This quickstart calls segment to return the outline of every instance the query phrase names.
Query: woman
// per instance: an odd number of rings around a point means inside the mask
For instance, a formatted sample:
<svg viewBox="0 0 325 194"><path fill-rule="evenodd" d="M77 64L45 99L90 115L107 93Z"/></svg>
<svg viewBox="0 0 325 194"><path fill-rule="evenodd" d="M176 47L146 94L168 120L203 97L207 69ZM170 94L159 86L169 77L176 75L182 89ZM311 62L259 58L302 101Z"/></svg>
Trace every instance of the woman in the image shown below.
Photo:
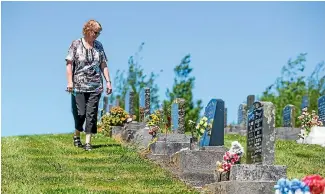
<svg viewBox="0 0 325 194"><path fill-rule="evenodd" d="M67 81L68 81L67 90L71 94L72 100L72 109L75 125L75 132L73 138L75 146L82 147L82 144L80 140L80 132L84 131L86 134L86 139L84 147L85 150L91 150L91 135L97 133L97 117L99 101L104 88L106 85L106 89L107 94L111 94L112 90L109 72L107 66L107 60L105 52L101 43L96 40L102 30L100 23L94 20L90 20L83 26L83 33L84 37L73 41L71 44L66 57L66 61ZM104 86L102 78L102 72L106 81ZM85 130L83 129L83 125L86 120Z"/></svg>

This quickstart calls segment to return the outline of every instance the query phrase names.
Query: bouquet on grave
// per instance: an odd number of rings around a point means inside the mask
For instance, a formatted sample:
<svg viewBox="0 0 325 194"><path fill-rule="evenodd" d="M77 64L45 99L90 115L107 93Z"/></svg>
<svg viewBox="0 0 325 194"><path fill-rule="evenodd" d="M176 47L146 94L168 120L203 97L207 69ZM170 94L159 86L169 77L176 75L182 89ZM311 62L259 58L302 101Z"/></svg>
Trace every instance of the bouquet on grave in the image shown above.
<svg viewBox="0 0 325 194"><path fill-rule="evenodd" d="M242 157L244 153L244 149L238 141L234 141L233 143L232 141L232 145L229 151L226 152L223 157L223 161L221 162L217 161L217 171L222 172L229 172L231 168L232 165L236 164L240 164L241 157Z"/></svg>
<svg viewBox="0 0 325 194"><path fill-rule="evenodd" d="M205 116L201 118L199 122L196 126L196 132L200 138L204 133L206 129L207 131L209 136L210 134L211 136L211 132L213 120L211 119L208 123L208 118Z"/></svg>
<svg viewBox="0 0 325 194"><path fill-rule="evenodd" d="M278 180L277 185L274 186L275 190L275 194L325 194L325 189L324 191L325 183L325 179L323 178L319 175L308 175L301 180L295 179L291 180L282 178Z"/></svg>
<svg viewBox="0 0 325 194"><path fill-rule="evenodd" d="M315 110L312 110L312 111L311 115L308 111L307 107L302 110L302 113L298 118L301 122L302 125L301 126L302 129L300 135L299 133L300 138L304 139L308 136L310 132L312 127L317 126L323 126L323 125L322 121L319 120L319 116L317 115Z"/></svg>

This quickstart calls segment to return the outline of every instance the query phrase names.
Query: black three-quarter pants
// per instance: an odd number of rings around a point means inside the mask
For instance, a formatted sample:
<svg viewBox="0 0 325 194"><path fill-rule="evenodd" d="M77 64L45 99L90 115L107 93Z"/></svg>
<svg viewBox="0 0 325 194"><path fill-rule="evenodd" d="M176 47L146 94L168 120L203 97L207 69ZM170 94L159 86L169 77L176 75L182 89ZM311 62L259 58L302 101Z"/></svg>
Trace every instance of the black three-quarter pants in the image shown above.
<svg viewBox="0 0 325 194"><path fill-rule="evenodd" d="M82 132L83 130L87 134L96 134L97 132L97 118L99 101L101 96L100 92L99 94L94 92L95 93L76 93L71 95L72 99L72 110L74 118L75 124L75 129ZM83 128L84 123L86 119L85 131Z"/></svg>

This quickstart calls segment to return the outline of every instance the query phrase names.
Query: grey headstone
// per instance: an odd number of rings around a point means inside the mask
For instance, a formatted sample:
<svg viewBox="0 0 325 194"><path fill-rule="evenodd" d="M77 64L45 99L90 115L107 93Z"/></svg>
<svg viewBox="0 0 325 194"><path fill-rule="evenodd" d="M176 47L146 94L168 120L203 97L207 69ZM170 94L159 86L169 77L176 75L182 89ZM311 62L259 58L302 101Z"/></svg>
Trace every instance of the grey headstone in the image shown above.
<svg viewBox="0 0 325 194"><path fill-rule="evenodd" d="M237 122L239 126L246 128L247 112L247 105L245 104L240 104L238 110L238 120Z"/></svg>
<svg viewBox="0 0 325 194"><path fill-rule="evenodd" d="M200 141L200 145L201 147L206 146L223 146L224 144L224 121L225 123L224 116L224 101L220 99L212 99L208 104L205 109L205 111L204 116L208 118L208 122L213 119L212 127L211 132L211 136L208 135L207 130L204 133Z"/></svg>
<svg viewBox="0 0 325 194"><path fill-rule="evenodd" d="M172 129L173 133L177 133L184 134L185 132L185 100L180 98L176 98L172 104L171 107L171 111Z"/></svg>
<svg viewBox="0 0 325 194"><path fill-rule="evenodd" d="M104 113L107 113L108 111L108 96L104 96L103 101L103 105Z"/></svg>
<svg viewBox="0 0 325 194"><path fill-rule="evenodd" d="M295 109L294 105L287 105L283 110L283 127L294 127L295 125Z"/></svg>
<svg viewBox="0 0 325 194"><path fill-rule="evenodd" d="M309 99L308 95L304 95L302 99L301 109L303 109L307 107L309 107Z"/></svg>
<svg viewBox="0 0 325 194"><path fill-rule="evenodd" d="M318 112L319 120L322 121L323 126L325 126L325 96L321 96L318 100Z"/></svg>
<svg viewBox="0 0 325 194"><path fill-rule="evenodd" d="M113 107L113 105L111 104L109 104L109 108L108 111L110 111Z"/></svg>
<svg viewBox="0 0 325 194"><path fill-rule="evenodd" d="M251 109L251 108L253 105L255 101L255 95L248 95L247 98L247 110Z"/></svg>
<svg viewBox="0 0 325 194"><path fill-rule="evenodd" d="M125 110L128 114L129 112L129 115L133 115L135 114L134 110L135 112L134 107L134 91L131 89L129 89L126 94L125 99Z"/></svg>
<svg viewBox="0 0 325 194"><path fill-rule="evenodd" d="M143 121L144 121L144 119L149 113L150 115L150 88L149 88L145 87L147 88L142 88L139 93L139 116L140 122Z"/></svg>
<svg viewBox="0 0 325 194"><path fill-rule="evenodd" d="M276 138L275 133L275 108L272 102L255 102L252 107L248 112L247 133L247 140L246 163L251 164L255 163L257 164L272 165L274 161L275 139Z"/></svg>
<svg viewBox="0 0 325 194"><path fill-rule="evenodd" d="M142 88L139 93L139 121L142 122L144 121L145 115L145 111L144 113L145 107L145 93L144 88Z"/></svg>
<svg viewBox="0 0 325 194"><path fill-rule="evenodd" d="M150 113L150 107L151 109L150 104L151 100L150 95L150 88L145 88L145 115L151 114Z"/></svg>
<svg viewBox="0 0 325 194"><path fill-rule="evenodd" d="M242 164L236 164L238 165L233 165L231 168L229 179L231 181L276 181L282 178L286 177L287 166L277 165L262 165Z"/></svg>

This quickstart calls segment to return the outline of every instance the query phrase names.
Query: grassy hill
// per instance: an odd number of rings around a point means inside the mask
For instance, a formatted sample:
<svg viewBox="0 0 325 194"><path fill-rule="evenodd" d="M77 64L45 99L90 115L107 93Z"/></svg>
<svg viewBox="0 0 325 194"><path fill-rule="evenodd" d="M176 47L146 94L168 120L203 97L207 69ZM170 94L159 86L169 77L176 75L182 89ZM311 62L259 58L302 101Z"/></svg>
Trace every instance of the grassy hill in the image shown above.
<svg viewBox="0 0 325 194"><path fill-rule="evenodd" d="M87 152L80 148L72 147L72 134L61 134L57 135L41 135L6 137L2 138L1 156L2 162L1 166L2 174L2 193L11 194L30 193L44 193L48 194L55 193L95 194L100 193L183 193L197 193L188 188L181 182L172 178L170 174L149 161L143 159L134 151L121 146L120 144L113 140L102 136L98 136L93 139L94 148L91 152ZM314 145L301 145L297 144L293 141L288 141L278 140L276 144L276 164L288 166L288 178L301 178L306 175L311 174L319 174L324 177L325 175L325 148ZM225 135L225 146L230 147L231 142L237 140L245 147L246 145L245 137L237 135Z"/></svg>
<svg viewBox="0 0 325 194"><path fill-rule="evenodd" d="M38 194L42 193L49 194L65 193L84 194L115 193L197 193L187 188L183 183L172 178L170 174L148 161L140 158L137 153L122 146L112 139L99 136L93 139L94 149L88 153L81 148L76 148L72 146L72 134L62 134L60 135L42 135L26 136L6 137L2 138L2 162L1 166L2 174L2 193L11 194L18 194L22 193L31 194Z"/></svg>

